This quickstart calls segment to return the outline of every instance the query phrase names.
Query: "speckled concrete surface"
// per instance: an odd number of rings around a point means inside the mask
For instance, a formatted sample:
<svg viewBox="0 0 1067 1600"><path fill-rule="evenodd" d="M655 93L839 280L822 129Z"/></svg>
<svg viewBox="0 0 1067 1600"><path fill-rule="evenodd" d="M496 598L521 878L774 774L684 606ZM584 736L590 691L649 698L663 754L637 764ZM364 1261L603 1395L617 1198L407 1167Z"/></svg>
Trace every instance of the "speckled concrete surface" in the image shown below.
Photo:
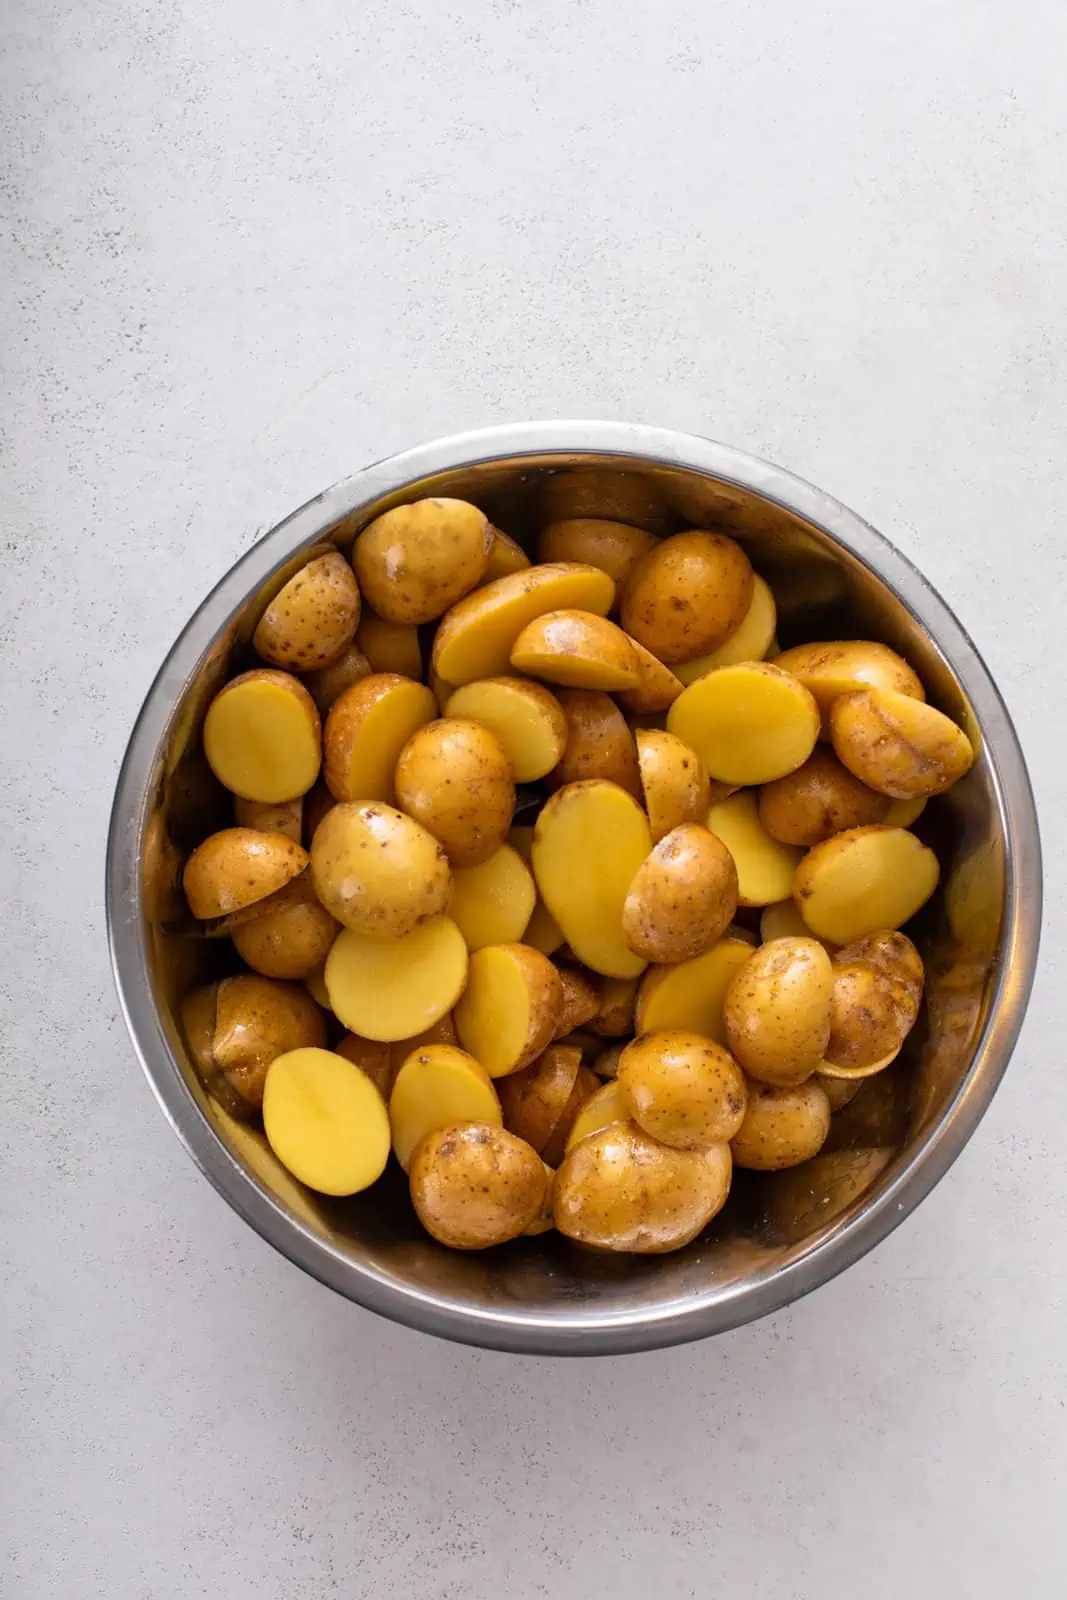
<svg viewBox="0 0 1067 1600"><path fill-rule="evenodd" d="M477 1597L744 1596L746 1600L1051 1597L1067 1590L1066 1078L1062 1055L1066 765L1049 732L1067 723L1062 677L1067 286L1063 201L1067 28L1059 2L811 0L526 0L227 0L7 0L0 124L4 193L3 816L3 1399L5 1595L16 1597ZM434 434L509 418L579 414L642 419L713 434L798 469L870 517L928 572L978 638L1017 718L1043 808L1049 891L1043 973L1012 1071L977 1138L923 1210L859 1268L787 1313L708 1345L618 1362L563 1364L465 1352L383 1325L307 1281L258 1241L199 1178L152 1103L115 1010L101 920L102 852L110 789L131 721L160 656L196 600L264 526L353 466Z"/></svg>

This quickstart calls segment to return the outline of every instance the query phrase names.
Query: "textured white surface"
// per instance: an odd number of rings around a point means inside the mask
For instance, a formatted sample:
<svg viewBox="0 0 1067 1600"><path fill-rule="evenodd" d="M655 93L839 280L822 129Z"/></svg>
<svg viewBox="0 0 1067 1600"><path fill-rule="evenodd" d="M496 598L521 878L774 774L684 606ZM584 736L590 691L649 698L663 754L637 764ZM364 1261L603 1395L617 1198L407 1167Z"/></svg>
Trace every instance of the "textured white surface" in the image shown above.
<svg viewBox="0 0 1067 1600"><path fill-rule="evenodd" d="M5 156L2 671L5 950L2 1019L4 1592L14 1597L476 1597L742 1596L746 1600L1051 1597L1067 1591L1067 1163L1067 1086L1062 1043L1065 937L1063 632L1067 281L1064 223L1067 27L1059 0L1008 7L996 0L308 0L7 0L0 146ZM490 421L557 415L627 417L709 433L797 469L872 519L921 565L972 628L1016 716L1043 809L1049 897L1042 973L1013 1068L977 1138L921 1212L861 1266L786 1314L703 1346L615 1362L560 1364L461 1351L382 1324L307 1281L254 1237L198 1176L152 1103L115 1010L101 921L103 839L113 777L138 703L160 657L195 602L264 526L352 467L425 438Z"/></svg>

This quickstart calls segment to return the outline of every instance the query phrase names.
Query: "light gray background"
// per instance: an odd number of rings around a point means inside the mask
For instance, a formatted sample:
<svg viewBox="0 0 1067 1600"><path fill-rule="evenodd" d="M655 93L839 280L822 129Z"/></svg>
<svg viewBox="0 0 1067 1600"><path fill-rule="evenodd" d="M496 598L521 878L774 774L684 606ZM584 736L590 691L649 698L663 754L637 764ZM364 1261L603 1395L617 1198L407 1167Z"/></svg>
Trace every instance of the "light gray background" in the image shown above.
<svg viewBox="0 0 1067 1600"><path fill-rule="evenodd" d="M525 1597L742 1596L744 1600L1053 1597L1067 1588L1067 1191L1064 1023L1064 597L1067 28L1060 0L401 0L5 0L4 244L3 738L2 1187L5 1596L38 1597ZM979 1135L922 1211L864 1263L790 1312L703 1346L611 1362L560 1364L453 1349L374 1320L303 1278L248 1231L198 1176L152 1103L115 1010L101 918L103 841L113 776L144 688L187 612L257 533L337 476L399 447L477 424L558 414L632 418L704 432L780 461L865 513L925 569L974 632L1016 715L1042 805L1049 888L1043 970L1013 1067Z"/></svg>

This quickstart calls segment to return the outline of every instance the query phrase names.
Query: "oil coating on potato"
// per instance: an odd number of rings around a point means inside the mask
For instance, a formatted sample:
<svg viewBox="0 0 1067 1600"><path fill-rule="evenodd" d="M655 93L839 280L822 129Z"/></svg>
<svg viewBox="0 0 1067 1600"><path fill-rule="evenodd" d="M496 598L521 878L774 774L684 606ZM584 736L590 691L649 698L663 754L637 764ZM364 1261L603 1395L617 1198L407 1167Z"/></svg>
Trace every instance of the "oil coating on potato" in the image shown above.
<svg viewBox="0 0 1067 1600"><path fill-rule="evenodd" d="M727 1046L747 1074L777 1087L801 1083L811 1075L825 1055L830 1032L834 973L827 951L816 939L799 937L778 939L757 949L732 978L725 998L724 1011Z"/></svg>
<svg viewBox="0 0 1067 1600"><path fill-rule="evenodd" d="M543 1159L555 1169L564 1158L570 1133L583 1105L600 1088L600 1081L592 1070L583 1063L580 1067L570 1096L542 1152Z"/></svg>
<svg viewBox="0 0 1067 1600"><path fill-rule="evenodd" d="M420 1221L432 1237L451 1248L465 1250L482 1249L507 1242L524 1233L540 1215L548 1183L544 1162L526 1142L505 1130L482 1123L463 1123L429 1133L415 1149L410 1170L411 1199Z"/></svg>
<svg viewBox="0 0 1067 1600"><path fill-rule="evenodd" d="M759 942L765 944L783 937L815 937L805 923L794 900L790 898L765 906L760 917ZM837 947L833 943L822 940L831 956Z"/></svg>
<svg viewBox="0 0 1067 1600"><path fill-rule="evenodd" d="M502 1106L486 1070L471 1055L453 1045L425 1045L408 1054L396 1074L388 1105L394 1152L402 1169L409 1172L414 1149L425 1136L436 1129L472 1121L497 1126L502 1124Z"/></svg>
<svg viewBox="0 0 1067 1600"><path fill-rule="evenodd" d="M805 922L818 937L843 945L881 929L897 929L914 915L935 891L940 871L936 855L913 834L902 828L871 826L846 831L810 849L797 866L792 892Z"/></svg>
<svg viewBox="0 0 1067 1600"><path fill-rule="evenodd" d="M231 792L244 799L266 803L288 802L308 792L318 775L322 752L321 726L316 705L304 685L289 673L259 669L237 676L216 695L208 708L203 729L203 750L214 775Z"/></svg>
<svg viewBox="0 0 1067 1600"><path fill-rule="evenodd" d="M413 734L437 715L436 699L427 687L393 673L376 673L359 681L340 695L328 713L324 733L325 780L334 799L347 801L382 800L391 803L395 796L395 771L399 755Z"/></svg>
<svg viewBox="0 0 1067 1600"><path fill-rule="evenodd" d="M347 928L385 938L401 938L421 924L439 915L447 904L453 883L448 862L440 843L417 822L392 807L379 803L339 803L326 814L316 831L311 847L311 871L316 893L330 914Z"/></svg>
<svg viewBox="0 0 1067 1600"><path fill-rule="evenodd" d="M641 795L635 739L611 695L597 690L561 689L558 696L566 727L565 746L558 763L549 775L549 785L555 788L588 779L601 779L617 784L637 799Z"/></svg>
<svg viewBox="0 0 1067 1600"><path fill-rule="evenodd" d="M400 1063L395 1061L392 1052L393 1048L389 1043L366 1039L349 1031L336 1047L336 1052L356 1066L369 1078L387 1103Z"/></svg>
<svg viewBox="0 0 1067 1600"><path fill-rule="evenodd" d="M503 1113L504 1126L523 1139L540 1154L544 1151L571 1100L581 1065L581 1053L577 1048L559 1043L551 1045L529 1066L498 1080L498 1092Z"/></svg>
<svg viewBox="0 0 1067 1600"><path fill-rule="evenodd" d="M471 956L465 990L455 1009L454 1021L461 1044L483 1065L494 1079L524 1068L542 1052L553 1038L562 1003L562 984L558 971L546 957L526 945L514 943L481 949Z"/></svg>
<svg viewBox="0 0 1067 1600"><path fill-rule="evenodd" d="M513 573L529 569L531 565L529 558L518 543L509 535L496 527L492 528L493 538L489 560L480 580L480 584L485 584Z"/></svg>
<svg viewBox="0 0 1067 1600"><path fill-rule="evenodd" d="M578 609L605 616L612 606L616 588L610 578L595 567L573 563L552 563L517 572L485 585L453 606L439 624L433 647L433 670L456 687L482 678L509 674L511 650L523 629L534 619L556 609Z"/></svg>
<svg viewBox="0 0 1067 1600"><path fill-rule="evenodd" d="M816 1155L826 1140L830 1126L830 1105L825 1091L814 1078L799 1085L775 1088L758 1083L750 1084L748 1109L741 1127L730 1144L735 1164L740 1168L757 1171L777 1171L798 1165Z"/></svg>
<svg viewBox="0 0 1067 1600"><path fill-rule="evenodd" d="M269 911L234 930L231 937L238 953L250 968L267 977L282 979L301 979L322 966L341 926L321 904L312 899Z"/></svg>
<svg viewBox="0 0 1067 1600"><path fill-rule="evenodd" d="M263 1098L264 1131L275 1155L292 1174L315 1191L335 1196L348 1196L369 1187L384 1170L390 1147L388 1116L381 1095L366 1075L341 1055L319 1048L301 1048L276 1057L268 1070Z"/></svg>
<svg viewBox="0 0 1067 1600"><path fill-rule="evenodd" d="M974 751L966 734L946 715L914 697L888 690L868 690L837 697L830 711L831 736L836 754L852 774L875 790L894 799L911 800L942 794L967 773L974 761Z"/></svg>
<svg viewBox="0 0 1067 1600"><path fill-rule="evenodd" d="M744 621L752 596L753 576L748 557L736 542L718 533L695 530L670 536L647 553L632 572L619 601L623 629L666 665L687 661L719 648Z"/></svg>
<svg viewBox="0 0 1067 1600"><path fill-rule="evenodd" d="M488 563L495 534L484 513L465 501L443 498L427 498L385 512L366 527L356 539L353 560L362 592L377 614L385 620L404 625L419 625L439 617L478 584Z"/></svg>
<svg viewBox="0 0 1067 1600"><path fill-rule="evenodd" d="M197 919L206 920L227 915L263 900L280 889L305 870L309 857L302 847L284 834L263 832L250 828L234 827L212 834L193 851L184 867L183 886L190 910Z"/></svg>
<svg viewBox="0 0 1067 1600"><path fill-rule="evenodd" d="M815 746L821 724L815 699L799 681L769 662L754 662L719 668L697 680L684 690L668 712L667 729L681 738L698 754L711 778L735 786L765 784L795 770L807 760Z"/></svg>
<svg viewBox="0 0 1067 1600"><path fill-rule="evenodd" d="M855 827L885 822L889 809L889 800L859 780L824 746L818 746L801 766L791 773L763 785L758 800L760 823L771 837L785 844L809 848L836 833Z"/></svg>
<svg viewBox="0 0 1067 1600"><path fill-rule="evenodd" d="M446 717L471 719L488 728L498 739L510 763L515 783L531 783L546 776L560 761L567 742L567 719L558 698L544 685L515 677L496 677L471 683L452 692L443 708Z"/></svg>
<svg viewBox="0 0 1067 1600"><path fill-rule="evenodd" d="M620 593L637 564L657 543L654 536L642 529L625 523L595 518L572 518L549 524L541 534L538 545L538 559L542 562L579 562L596 567L608 574Z"/></svg>
<svg viewBox="0 0 1067 1600"><path fill-rule="evenodd" d="M738 879L733 859L725 845L711 832L694 824L681 824L657 843L632 879L623 907L622 924L624 936L632 951L648 960L665 965L691 959L709 949L724 933L737 908Z"/></svg>
<svg viewBox="0 0 1067 1600"><path fill-rule="evenodd" d="M904 984L913 995L917 1004L921 1000L925 979L923 959L915 945L907 936L896 930L883 929L874 932L843 947L834 959L842 964L852 961L866 961L889 972L896 980Z"/></svg>
<svg viewBox="0 0 1067 1600"><path fill-rule="evenodd" d="M833 960L833 986L830 1035L824 1051L825 1061L836 1067L866 1068L895 1057L917 1019L922 989L895 975L892 968L839 951Z"/></svg>
<svg viewBox="0 0 1067 1600"><path fill-rule="evenodd" d="M617 1077L635 1122L651 1137L678 1149L695 1149L730 1141L741 1127L749 1097L744 1074L727 1050L708 1037L679 1029L643 1035L626 1046L620 1055Z"/></svg>
<svg viewBox="0 0 1067 1600"><path fill-rule="evenodd" d="M610 1124L573 1145L556 1174L553 1217L558 1230L576 1241L610 1251L662 1253L682 1247L696 1237L724 1205L729 1192L732 1166L729 1145L717 1144L701 1150L677 1150L649 1137L633 1121Z"/></svg>
<svg viewBox="0 0 1067 1600"><path fill-rule="evenodd" d="M253 641L257 653L271 665L294 671L312 671L323 667L338 657L353 640L360 617L360 592L350 566L341 554L335 551L318 557L293 576L266 608L255 629Z"/></svg>
<svg viewBox="0 0 1067 1600"><path fill-rule="evenodd" d="M515 792L510 765L498 738L478 722L457 718L442 718L415 732L398 757L395 779L398 804L439 841L454 866L474 867L488 860L506 840L515 807Z"/></svg>
<svg viewBox="0 0 1067 1600"><path fill-rule="evenodd" d="M267 803L246 800L236 795L234 801L234 821L236 825L264 832L282 833L300 845L303 837L303 822L304 796L278 803Z"/></svg>
<svg viewBox="0 0 1067 1600"><path fill-rule="evenodd" d="M687 685L721 666L760 661L772 652L776 623L776 609L773 594L769 586L758 574L754 574L751 600L743 622L721 647L708 654L677 665L677 676L683 684Z"/></svg>
<svg viewBox="0 0 1067 1600"><path fill-rule="evenodd" d="M799 679L815 698L821 712L824 736L829 737L829 713L834 701L843 694L870 688L891 689L920 700L925 700L925 691L920 679L905 660L885 645L874 641L847 640L843 641L818 641L797 645L775 657L775 664Z"/></svg>
<svg viewBox="0 0 1067 1600"><path fill-rule="evenodd" d="M634 735L642 792L653 840L657 842L673 829L685 823L703 823L712 804L711 784L702 762L689 745L675 734L655 729L638 729Z"/></svg>
<svg viewBox="0 0 1067 1600"><path fill-rule="evenodd" d="M593 1034L610 1039L621 1038L633 1032L636 999L641 979L637 977L626 979L602 978L600 982L597 1011L588 1023Z"/></svg>
<svg viewBox="0 0 1067 1600"><path fill-rule="evenodd" d="M516 640L510 655L511 664L517 671L567 687L615 691L636 689L641 677L633 645L625 633L609 620L594 613L572 610L556 610L537 617L524 628Z"/></svg>
<svg viewBox="0 0 1067 1600"><path fill-rule="evenodd" d="M567 1136L566 1147L568 1151L583 1139L609 1126L631 1120L630 1104L619 1082L613 1080L602 1084L583 1104Z"/></svg>

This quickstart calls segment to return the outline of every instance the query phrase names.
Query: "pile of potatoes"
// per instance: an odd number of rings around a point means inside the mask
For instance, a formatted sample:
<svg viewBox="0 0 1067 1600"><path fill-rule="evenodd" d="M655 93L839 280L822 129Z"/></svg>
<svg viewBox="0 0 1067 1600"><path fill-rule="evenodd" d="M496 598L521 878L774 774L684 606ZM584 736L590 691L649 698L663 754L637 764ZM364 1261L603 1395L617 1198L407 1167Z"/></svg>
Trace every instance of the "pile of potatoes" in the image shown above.
<svg viewBox="0 0 1067 1600"><path fill-rule="evenodd" d="M901 930L935 891L938 859L911 829L926 802L966 774L974 755L964 731L927 701L917 673L885 644L862 640L804 643L778 653L775 598L739 544L718 531L691 530L664 537L622 520L556 516L541 532L536 563L473 504L429 498L381 514L356 536L351 561L334 549L312 555L264 604L251 640L258 662L226 683L207 709L202 746L214 774L233 796L233 825L203 840L183 866L187 907L206 935L230 938L244 970L186 996L183 1027L202 1082L230 1113L258 1120L275 1155L298 1180L324 1195L347 1196L373 1185L394 1153L422 1224L443 1245L472 1250L551 1229L603 1251L664 1252L692 1241L725 1204L734 1166L769 1172L805 1162L822 1148L833 1112L897 1056L920 1011L925 973L917 948Z"/></svg>

